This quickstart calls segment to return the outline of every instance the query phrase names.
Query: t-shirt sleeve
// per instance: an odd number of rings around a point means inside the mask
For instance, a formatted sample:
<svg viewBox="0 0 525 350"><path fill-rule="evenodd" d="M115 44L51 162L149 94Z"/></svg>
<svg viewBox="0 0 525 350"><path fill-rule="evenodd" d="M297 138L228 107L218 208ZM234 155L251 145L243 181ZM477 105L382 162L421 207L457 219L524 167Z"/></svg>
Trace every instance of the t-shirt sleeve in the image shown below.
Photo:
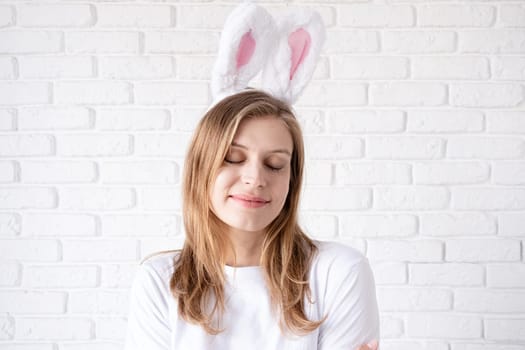
<svg viewBox="0 0 525 350"><path fill-rule="evenodd" d="M166 291L166 283L152 267L146 264L142 264L139 268L133 283L130 294L129 305L128 323L124 350L170 350L170 329L168 303L168 295Z"/></svg>
<svg viewBox="0 0 525 350"><path fill-rule="evenodd" d="M327 277L327 285L325 299L326 320L322 323L319 334L318 349L328 350L352 350L375 339L379 341L379 318L374 279L368 260L364 258L348 267L343 260L333 264Z"/></svg>

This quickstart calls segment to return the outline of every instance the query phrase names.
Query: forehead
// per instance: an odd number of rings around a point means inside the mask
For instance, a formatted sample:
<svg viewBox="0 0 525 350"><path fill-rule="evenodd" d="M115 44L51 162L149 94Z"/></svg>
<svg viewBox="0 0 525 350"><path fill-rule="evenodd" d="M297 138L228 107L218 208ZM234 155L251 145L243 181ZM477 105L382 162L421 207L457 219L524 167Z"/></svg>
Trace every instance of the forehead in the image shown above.
<svg viewBox="0 0 525 350"><path fill-rule="evenodd" d="M293 150L293 142L291 133L287 125L280 117L274 116L265 116L261 117L253 117L245 118L241 121L233 139L233 143L242 145L249 149L266 150L280 149L287 150L291 153Z"/></svg>

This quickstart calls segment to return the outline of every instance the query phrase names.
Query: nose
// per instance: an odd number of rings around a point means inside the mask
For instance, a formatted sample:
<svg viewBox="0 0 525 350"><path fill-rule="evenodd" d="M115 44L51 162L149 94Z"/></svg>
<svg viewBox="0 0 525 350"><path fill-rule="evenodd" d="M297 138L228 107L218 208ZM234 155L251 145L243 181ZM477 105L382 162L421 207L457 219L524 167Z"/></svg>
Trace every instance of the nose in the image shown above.
<svg viewBox="0 0 525 350"><path fill-rule="evenodd" d="M266 184L263 167L261 165L253 163L246 163L242 170L241 179L244 184L250 185L256 187L264 187Z"/></svg>

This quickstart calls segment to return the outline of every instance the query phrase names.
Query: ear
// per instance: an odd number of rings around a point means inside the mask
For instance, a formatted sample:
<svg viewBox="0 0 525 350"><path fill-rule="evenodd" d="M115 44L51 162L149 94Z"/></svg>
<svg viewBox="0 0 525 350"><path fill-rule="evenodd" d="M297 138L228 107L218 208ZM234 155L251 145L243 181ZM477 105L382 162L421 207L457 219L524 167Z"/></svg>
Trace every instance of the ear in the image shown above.
<svg viewBox="0 0 525 350"><path fill-rule="evenodd" d="M275 22L267 11L251 2L243 2L234 9L227 19L221 35L218 54L212 73L211 85L212 95L215 101L230 94L243 90L249 82L262 68L272 47L275 40L276 32Z"/></svg>
<svg viewBox="0 0 525 350"><path fill-rule="evenodd" d="M277 45L277 48L273 55L269 57L268 61L263 71L262 80L263 87L275 96L279 96L291 104L296 101L299 96L312 77L314 71L325 39L325 29L319 14L310 10L303 9L294 12L278 21L277 29L280 34Z"/></svg>

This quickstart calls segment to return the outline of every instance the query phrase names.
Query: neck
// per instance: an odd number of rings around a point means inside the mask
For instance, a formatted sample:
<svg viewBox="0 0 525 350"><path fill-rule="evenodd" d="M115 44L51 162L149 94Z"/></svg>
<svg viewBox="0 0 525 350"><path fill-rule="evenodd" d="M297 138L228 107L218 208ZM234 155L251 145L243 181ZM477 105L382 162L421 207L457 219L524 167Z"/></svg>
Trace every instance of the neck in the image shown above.
<svg viewBox="0 0 525 350"><path fill-rule="evenodd" d="M232 244L233 251L229 252L226 257L226 264L233 267L237 267L256 266L260 265L260 260L262 249L262 245L264 238L264 232L249 232L243 231L231 230L227 233Z"/></svg>

